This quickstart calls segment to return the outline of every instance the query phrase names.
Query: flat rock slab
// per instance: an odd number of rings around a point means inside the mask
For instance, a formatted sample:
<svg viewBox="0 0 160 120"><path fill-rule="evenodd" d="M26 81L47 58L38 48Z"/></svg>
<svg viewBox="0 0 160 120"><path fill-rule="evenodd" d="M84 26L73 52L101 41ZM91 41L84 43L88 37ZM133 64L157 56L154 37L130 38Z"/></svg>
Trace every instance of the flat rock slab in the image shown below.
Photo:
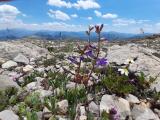
<svg viewBox="0 0 160 120"><path fill-rule="evenodd" d="M0 119L3 120L19 120L19 118L13 111L9 110L5 110L1 112L0 113Z"/></svg>
<svg viewBox="0 0 160 120"><path fill-rule="evenodd" d="M9 76L5 75L0 75L0 90L4 90L9 87L11 87L20 88L17 83L10 79Z"/></svg>
<svg viewBox="0 0 160 120"><path fill-rule="evenodd" d="M29 64L29 59L21 53L19 53L14 59L15 62L26 64Z"/></svg>
<svg viewBox="0 0 160 120"><path fill-rule="evenodd" d="M114 97L116 96L109 95L105 94L107 95L103 95L103 96L100 103L100 113L103 113L101 112L106 111L108 114L109 112L112 108L116 108L118 113L120 114L120 118L123 120L125 120L127 116L131 116L130 105L128 101L122 98Z"/></svg>
<svg viewBox="0 0 160 120"><path fill-rule="evenodd" d="M21 53L27 57L28 58L38 58L42 56L46 56L47 53L48 55L48 50L44 48L42 48L36 45L37 44L33 44L30 42L24 41L18 40L20 41L10 41L10 42L8 41L0 42L0 58L4 58L7 59L12 60L20 53Z"/></svg>
<svg viewBox="0 0 160 120"><path fill-rule="evenodd" d="M158 51L147 48L141 47L135 44L126 44L128 45L118 46L120 45L115 45L109 48L108 52L108 56L107 57L109 61L110 62L114 62L118 64L119 65L124 63L127 59L132 58L136 58L137 56L137 60L129 67L130 71L137 72L143 72L145 74L146 78L149 78L149 76L153 77L157 77L157 79L155 83L154 83L152 88L155 87L157 91L160 91L160 87L157 82L160 81L160 58L157 57L152 54L157 52Z"/></svg>

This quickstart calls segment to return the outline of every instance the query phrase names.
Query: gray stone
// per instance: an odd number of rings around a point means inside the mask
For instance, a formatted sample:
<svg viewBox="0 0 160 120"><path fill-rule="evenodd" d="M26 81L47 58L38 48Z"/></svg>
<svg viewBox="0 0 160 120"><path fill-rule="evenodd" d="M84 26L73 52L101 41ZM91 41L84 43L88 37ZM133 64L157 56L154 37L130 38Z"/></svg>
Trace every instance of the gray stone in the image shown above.
<svg viewBox="0 0 160 120"><path fill-rule="evenodd" d="M26 89L29 91L35 90L42 89L42 85L41 87L40 84L37 82L32 82L26 85Z"/></svg>
<svg viewBox="0 0 160 120"><path fill-rule="evenodd" d="M126 118L126 117L131 115L130 106L128 101L122 98L117 97L110 95L103 95L103 96L100 103L100 113L103 113L101 112L106 111L108 114L110 109L111 110L112 108L116 108L118 113L119 113L122 120Z"/></svg>
<svg viewBox="0 0 160 120"><path fill-rule="evenodd" d="M19 120L19 118L13 111L9 110L5 110L1 112L0 113L0 119L3 120Z"/></svg>
<svg viewBox="0 0 160 120"><path fill-rule="evenodd" d="M25 65L27 66L23 67L23 72L29 72L33 70L33 66L29 65Z"/></svg>
<svg viewBox="0 0 160 120"><path fill-rule="evenodd" d="M135 96L131 94L130 94L126 96L126 100L131 103L140 103L139 99Z"/></svg>
<svg viewBox="0 0 160 120"><path fill-rule="evenodd" d="M69 89L74 89L76 85L77 84L73 82L69 82L68 84L67 82L66 88Z"/></svg>
<svg viewBox="0 0 160 120"><path fill-rule="evenodd" d="M99 106L96 104L94 104L96 103L92 101L89 105L89 110L90 112L95 114L98 115L99 115Z"/></svg>
<svg viewBox="0 0 160 120"><path fill-rule="evenodd" d="M51 96L53 92L49 90L45 90L41 89L34 91L40 93L40 97L42 98L46 97Z"/></svg>
<svg viewBox="0 0 160 120"><path fill-rule="evenodd" d="M158 116L160 119L160 110L155 108L154 111Z"/></svg>
<svg viewBox="0 0 160 120"><path fill-rule="evenodd" d="M142 104L138 105L135 104L133 107L132 112L132 116L134 120L159 120L159 118L155 115L151 109L147 107L147 104L146 106L143 102Z"/></svg>
<svg viewBox="0 0 160 120"><path fill-rule="evenodd" d="M36 113L38 117L38 120L42 120L42 115L44 114L40 111Z"/></svg>
<svg viewBox="0 0 160 120"><path fill-rule="evenodd" d="M86 114L85 106L80 106L80 114L81 116L85 116Z"/></svg>
<svg viewBox="0 0 160 120"><path fill-rule="evenodd" d="M57 103L58 108L58 112L62 114L66 114L68 110L68 100L63 100Z"/></svg>
<svg viewBox="0 0 160 120"><path fill-rule="evenodd" d="M130 71L137 72L137 73L142 72L144 73L147 79L151 76L152 77L157 77L157 79L155 83L153 84L151 88L156 88L157 92L159 92L160 90L160 84L156 82L160 81L160 58L154 56L152 53L156 53L158 51L151 49L142 47L135 44L128 44L121 46L115 45L109 48L108 52L108 56L107 57L109 61L110 62L114 62L120 65L121 64L123 64L126 60L130 58L132 59L137 57L137 61L136 59L135 63L131 64L129 68Z"/></svg>
<svg viewBox="0 0 160 120"><path fill-rule="evenodd" d="M31 41L18 40L20 41L10 41L0 42L0 58L10 59L10 60L15 58L19 53L23 53L23 55L24 55L28 58L39 58L43 56L45 57L47 53L48 54L49 53L47 49L39 47L39 46L31 42L33 42L33 41L29 40ZM37 41L34 41L34 43L35 42Z"/></svg>
<svg viewBox="0 0 160 120"><path fill-rule="evenodd" d="M2 68L4 69L8 69L14 67L18 66L17 65L17 63L13 61L10 60L2 64Z"/></svg>
<svg viewBox="0 0 160 120"><path fill-rule="evenodd" d="M11 87L20 88L17 83L12 80L10 80L12 79L8 77L10 76L4 75L0 75L0 90L4 90L9 87Z"/></svg>
<svg viewBox="0 0 160 120"><path fill-rule="evenodd" d="M29 64L29 59L25 56L23 54L19 53L14 59L15 62L26 64Z"/></svg>

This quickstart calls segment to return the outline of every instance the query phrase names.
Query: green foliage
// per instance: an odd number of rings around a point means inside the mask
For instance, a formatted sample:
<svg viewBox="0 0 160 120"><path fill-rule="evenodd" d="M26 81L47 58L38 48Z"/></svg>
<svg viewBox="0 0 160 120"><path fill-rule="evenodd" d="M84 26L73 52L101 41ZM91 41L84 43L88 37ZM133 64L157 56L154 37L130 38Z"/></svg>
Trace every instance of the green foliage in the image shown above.
<svg viewBox="0 0 160 120"><path fill-rule="evenodd" d="M109 118L109 114L104 111L103 111L101 115L101 119L99 120L111 120Z"/></svg>
<svg viewBox="0 0 160 120"><path fill-rule="evenodd" d="M33 73L28 76L24 77L24 82L20 85L23 87L32 82L34 82L36 77L43 77L43 74L36 71L33 72Z"/></svg>
<svg viewBox="0 0 160 120"><path fill-rule="evenodd" d="M57 109L58 109L56 105L57 100L58 101L56 97L57 96L52 96L54 97L49 97L44 99L44 105L51 111L53 111L51 112L55 115L57 113Z"/></svg>
<svg viewBox="0 0 160 120"><path fill-rule="evenodd" d="M69 43L63 47L62 47L58 50L61 52L72 52L73 50L73 44L71 43Z"/></svg>
<svg viewBox="0 0 160 120"><path fill-rule="evenodd" d="M51 65L56 65L56 58L53 58L45 60L43 62L44 67L53 66Z"/></svg>
<svg viewBox="0 0 160 120"><path fill-rule="evenodd" d="M51 72L48 72L49 81L49 85L52 86L54 87L52 88L58 88L63 87L64 89L66 85L70 78L67 77L67 74L62 73L58 72L54 72L50 71Z"/></svg>
<svg viewBox="0 0 160 120"><path fill-rule="evenodd" d="M74 120L76 115L76 105L71 105L68 109L68 115L71 120Z"/></svg>
<svg viewBox="0 0 160 120"><path fill-rule="evenodd" d="M83 87L76 87L78 88L66 90L65 97L69 102L70 105L72 105L76 104L80 102L82 103L86 101L87 99L87 93L85 88Z"/></svg>
<svg viewBox="0 0 160 120"><path fill-rule="evenodd" d="M56 54L55 57L56 58L60 60L64 60L65 54L61 53L62 54Z"/></svg>
<svg viewBox="0 0 160 120"><path fill-rule="evenodd" d="M18 104L18 114L21 116L25 116L27 111L26 108L27 110L27 105L23 102L22 102Z"/></svg>
<svg viewBox="0 0 160 120"><path fill-rule="evenodd" d="M34 110L30 111L27 110L27 105L23 102L22 102L18 104L18 113L21 119L23 119L24 116L25 118L26 116L27 120L38 120L38 117L35 111Z"/></svg>
<svg viewBox="0 0 160 120"><path fill-rule="evenodd" d="M56 48L52 47L47 47L48 51L51 52L56 52Z"/></svg>
<svg viewBox="0 0 160 120"><path fill-rule="evenodd" d="M120 75L116 72L117 71L110 67L107 68L107 72L106 76L103 77L102 82L104 86L105 86L108 91L109 89L109 92L114 93L120 95L124 94L128 94L134 92L135 88L136 89L134 85L131 84L127 81L129 80L128 76Z"/></svg>
<svg viewBox="0 0 160 120"><path fill-rule="evenodd" d="M0 112L2 110L9 105L13 105L17 103L17 90L18 92L17 88L11 87L7 88L6 90L0 91Z"/></svg>
<svg viewBox="0 0 160 120"><path fill-rule="evenodd" d="M27 112L27 120L38 120L38 117L35 111L30 111L32 112Z"/></svg>
<svg viewBox="0 0 160 120"><path fill-rule="evenodd" d="M36 111L38 111L42 109L42 105L43 105L40 99L40 97L39 93L32 93L30 94L25 98L24 102L31 108Z"/></svg>
<svg viewBox="0 0 160 120"><path fill-rule="evenodd" d="M94 116L93 113L89 112L87 114L87 120L94 120Z"/></svg>

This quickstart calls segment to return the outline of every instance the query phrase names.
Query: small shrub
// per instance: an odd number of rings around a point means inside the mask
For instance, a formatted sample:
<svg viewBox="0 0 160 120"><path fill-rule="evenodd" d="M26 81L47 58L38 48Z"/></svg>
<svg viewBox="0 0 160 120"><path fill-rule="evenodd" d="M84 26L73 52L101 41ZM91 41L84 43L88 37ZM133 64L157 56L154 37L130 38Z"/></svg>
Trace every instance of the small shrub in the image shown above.
<svg viewBox="0 0 160 120"><path fill-rule="evenodd" d="M44 104L51 112L52 110L52 114L56 115L57 111L58 107L57 109L56 102L58 101L56 97L57 96L51 96L53 97L48 97L44 99Z"/></svg>
<svg viewBox="0 0 160 120"><path fill-rule="evenodd" d="M5 109L5 107L6 107L13 104L13 105L17 103L17 92L18 92L17 88L11 87L7 88L6 90L0 91L0 111Z"/></svg>
<svg viewBox="0 0 160 120"><path fill-rule="evenodd" d="M22 87L23 87L32 82L34 82L36 77L43 77L43 74L36 71L33 72L33 73L28 76L24 77L24 82L20 84Z"/></svg>
<svg viewBox="0 0 160 120"><path fill-rule="evenodd" d="M70 105L74 105L80 102L82 103L86 101L87 101L87 93L85 88L84 87L78 88L78 87L74 89L70 89L66 91L65 96L65 97L68 101Z"/></svg>
<svg viewBox="0 0 160 120"><path fill-rule="evenodd" d="M43 62L44 67L46 67L56 65L56 59L54 58L50 58L52 59L48 59L44 61Z"/></svg>
<svg viewBox="0 0 160 120"><path fill-rule="evenodd" d="M108 91L108 92L117 94L118 95L128 94L134 92L135 88L135 86L131 84L130 85L129 78L130 77L123 75L119 75L121 74L117 73L117 70L112 69L114 68L109 67L107 68L107 72L106 77L105 75L102 79L102 82L105 87Z"/></svg>
<svg viewBox="0 0 160 120"><path fill-rule="evenodd" d="M38 98L40 98L39 93L32 93L30 94L26 97L24 101L25 101L26 105L27 105L34 110L37 111L41 110L43 105L40 99Z"/></svg>

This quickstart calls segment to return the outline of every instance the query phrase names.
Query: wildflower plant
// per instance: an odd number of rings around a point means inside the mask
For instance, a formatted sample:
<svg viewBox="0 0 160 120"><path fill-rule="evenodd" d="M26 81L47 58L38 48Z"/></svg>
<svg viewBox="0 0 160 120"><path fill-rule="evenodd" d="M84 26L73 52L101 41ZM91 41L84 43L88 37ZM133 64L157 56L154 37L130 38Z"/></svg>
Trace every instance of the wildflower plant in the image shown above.
<svg viewBox="0 0 160 120"><path fill-rule="evenodd" d="M103 57L99 57L101 48L101 34L103 27L103 23L101 26L97 25L94 27L89 26L88 32L87 30L86 33L88 36L88 43L82 48L78 43L77 48L78 49L77 51L79 55L77 56L69 56L68 59L70 62L76 66L74 77L74 82L81 84L83 84L88 85L88 81L91 80L92 76L92 75L95 71L95 69L100 68L107 67L105 66L109 63L108 62L107 58ZM90 37L91 33L94 29L98 37L98 45L96 46L92 45L90 39Z"/></svg>

